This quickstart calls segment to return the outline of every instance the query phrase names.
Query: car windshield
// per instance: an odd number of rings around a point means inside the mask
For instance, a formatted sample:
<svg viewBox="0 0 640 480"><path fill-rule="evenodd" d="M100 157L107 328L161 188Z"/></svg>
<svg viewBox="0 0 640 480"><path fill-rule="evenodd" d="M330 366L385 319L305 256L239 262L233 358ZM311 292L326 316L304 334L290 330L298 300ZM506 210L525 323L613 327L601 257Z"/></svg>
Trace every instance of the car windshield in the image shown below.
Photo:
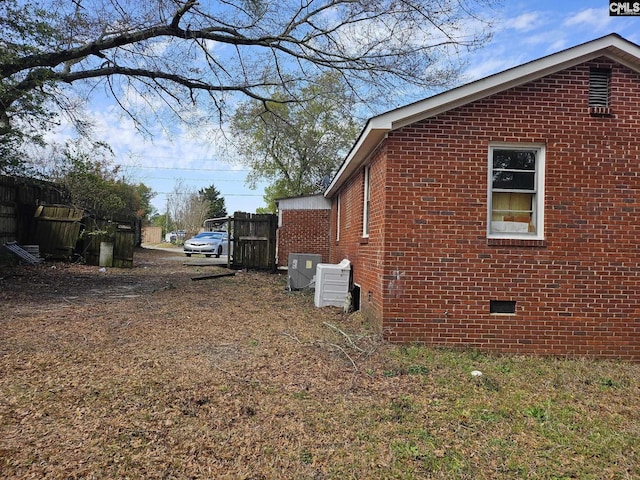
<svg viewBox="0 0 640 480"><path fill-rule="evenodd" d="M194 238L211 238L218 239L223 238L225 234L222 232L202 232L195 236Z"/></svg>

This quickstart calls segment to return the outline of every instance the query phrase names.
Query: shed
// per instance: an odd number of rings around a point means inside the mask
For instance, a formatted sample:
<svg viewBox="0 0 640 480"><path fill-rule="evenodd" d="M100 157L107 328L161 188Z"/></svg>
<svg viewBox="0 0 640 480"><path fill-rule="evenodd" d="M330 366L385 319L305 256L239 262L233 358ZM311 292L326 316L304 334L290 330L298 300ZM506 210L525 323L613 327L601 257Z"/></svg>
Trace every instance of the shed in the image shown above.
<svg viewBox="0 0 640 480"><path fill-rule="evenodd" d="M278 208L277 253L277 261L279 268L283 269L287 268L289 253L298 253L316 254L321 256L324 263L329 261L330 222L331 206L331 201L320 194L283 198L275 201Z"/></svg>

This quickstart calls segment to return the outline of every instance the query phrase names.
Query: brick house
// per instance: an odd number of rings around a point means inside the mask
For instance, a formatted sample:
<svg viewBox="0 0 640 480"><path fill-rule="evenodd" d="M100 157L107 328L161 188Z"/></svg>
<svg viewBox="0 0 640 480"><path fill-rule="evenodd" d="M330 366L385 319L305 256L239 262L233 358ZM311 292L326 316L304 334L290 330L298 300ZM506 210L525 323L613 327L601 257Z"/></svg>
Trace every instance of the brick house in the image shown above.
<svg viewBox="0 0 640 480"><path fill-rule="evenodd" d="M329 245L330 237L329 232L331 209L331 202L321 194L278 199L276 202L278 209L277 254L277 264L279 268L286 268L290 253L309 253L322 255L322 262L329 262Z"/></svg>
<svg viewBox="0 0 640 480"><path fill-rule="evenodd" d="M360 290L360 307L390 341L511 352L640 360L640 46L612 34L371 118L324 194L332 202L330 261L336 263L345 258L351 260L354 282Z"/></svg>

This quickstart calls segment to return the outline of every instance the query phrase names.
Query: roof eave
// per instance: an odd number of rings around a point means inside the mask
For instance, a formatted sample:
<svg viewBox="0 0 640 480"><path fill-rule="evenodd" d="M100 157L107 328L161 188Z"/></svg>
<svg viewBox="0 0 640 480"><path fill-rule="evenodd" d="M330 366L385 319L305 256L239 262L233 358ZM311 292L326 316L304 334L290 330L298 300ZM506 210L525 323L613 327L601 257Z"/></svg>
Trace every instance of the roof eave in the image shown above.
<svg viewBox="0 0 640 480"><path fill-rule="evenodd" d="M384 138L391 131L434 116L455 108L543 77L602 56L608 57L640 73L640 47L616 34L611 34L606 36L527 63L458 87L434 96L371 118L367 123L363 131L325 192L326 197L333 197L340 187L367 159Z"/></svg>
<svg viewBox="0 0 640 480"><path fill-rule="evenodd" d="M349 153L338 171L325 191L324 195L329 198L333 196L344 182L366 161L369 156L392 129L392 124L379 117L374 117L368 121L355 144Z"/></svg>

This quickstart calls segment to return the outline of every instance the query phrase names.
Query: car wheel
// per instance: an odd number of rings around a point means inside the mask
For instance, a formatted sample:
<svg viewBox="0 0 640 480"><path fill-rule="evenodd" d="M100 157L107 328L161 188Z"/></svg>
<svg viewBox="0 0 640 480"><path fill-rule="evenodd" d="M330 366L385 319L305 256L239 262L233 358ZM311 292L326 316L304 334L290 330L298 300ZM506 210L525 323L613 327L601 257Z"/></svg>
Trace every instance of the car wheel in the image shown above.
<svg viewBox="0 0 640 480"><path fill-rule="evenodd" d="M209 254L205 254L206 259L207 258L210 258L212 256Z"/></svg>
<svg viewBox="0 0 640 480"><path fill-rule="evenodd" d="M222 247L220 246L219 246L216 254L216 258L219 258L221 255L222 251Z"/></svg>
<svg viewBox="0 0 640 480"><path fill-rule="evenodd" d="M191 257L191 254L189 253L184 254L187 256L185 257Z"/></svg>

